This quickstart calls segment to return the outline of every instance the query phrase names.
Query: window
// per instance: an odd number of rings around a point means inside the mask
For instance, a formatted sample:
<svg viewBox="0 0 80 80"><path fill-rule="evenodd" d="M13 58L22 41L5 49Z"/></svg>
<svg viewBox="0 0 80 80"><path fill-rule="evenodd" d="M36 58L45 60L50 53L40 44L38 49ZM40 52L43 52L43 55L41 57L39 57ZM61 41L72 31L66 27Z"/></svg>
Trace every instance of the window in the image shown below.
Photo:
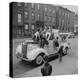
<svg viewBox="0 0 80 80"><path fill-rule="evenodd" d="M25 24L25 30L28 30L28 26L29 28L28 24Z"/></svg>
<svg viewBox="0 0 80 80"><path fill-rule="evenodd" d="M20 4L18 1L17 6L21 6L21 2Z"/></svg>
<svg viewBox="0 0 80 80"><path fill-rule="evenodd" d="M34 8L34 3L31 4L32 8Z"/></svg>
<svg viewBox="0 0 80 80"><path fill-rule="evenodd" d="M64 16L64 12L62 12L63 17Z"/></svg>
<svg viewBox="0 0 80 80"><path fill-rule="evenodd" d="M65 13L64 11L64 15L65 17Z"/></svg>
<svg viewBox="0 0 80 80"><path fill-rule="evenodd" d="M38 4L38 11L40 8L40 4Z"/></svg>
<svg viewBox="0 0 80 80"><path fill-rule="evenodd" d="M40 14L38 14L38 20L40 20Z"/></svg>
<svg viewBox="0 0 80 80"><path fill-rule="evenodd" d="M18 14L18 23L21 23L21 14Z"/></svg>
<svg viewBox="0 0 80 80"><path fill-rule="evenodd" d="M64 20L62 20L62 27L64 24Z"/></svg>
<svg viewBox="0 0 80 80"><path fill-rule="evenodd" d="M27 7L27 3L25 3L25 7Z"/></svg>
<svg viewBox="0 0 80 80"><path fill-rule="evenodd" d="M69 15L68 13L68 17L69 19Z"/></svg>
<svg viewBox="0 0 80 80"><path fill-rule="evenodd" d="M45 14L45 21L47 21L47 16Z"/></svg>
<svg viewBox="0 0 80 80"><path fill-rule="evenodd" d="M32 19L36 18L35 17L34 13L32 13Z"/></svg>
<svg viewBox="0 0 80 80"><path fill-rule="evenodd" d="M50 8L49 10L50 14L52 10Z"/></svg>
<svg viewBox="0 0 80 80"><path fill-rule="evenodd" d="M59 19L59 26L61 26L61 19Z"/></svg>
<svg viewBox="0 0 80 80"><path fill-rule="evenodd" d="M33 31L35 27L32 23L32 29Z"/></svg>
<svg viewBox="0 0 80 80"><path fill-rule="evenodd" d="M67 13L65 13L66 18L67 17Z"/></svg>
<svg viewBox="0 0 80 80"><path fill-rule="evenodd" d="M51 17L48 17L48 20L51 21Z"/></svg>
<svg viewBox="0 0 80 80"><path fill-rule="evenodd" d="M47 12L47 8L45 8L45 12Z"/></svg>
<svg viewBox="0 0 80 80"><path fill-rule="evenodd" d="M65 11L63 15L65 16Z"/></svg>
<svg viewBox="0 0 80 80"><path fill-rule="evenodd" d="M55 22L55 18L53 16L52 22Z"/></svg>
<svg viewBox="0 0 80 80"><path fill-rule="evenodd" d="M55 10L53 10L52 12L54 15L55 11Z"/></svg>
<svg viewBox="0 0 80 80"><path fill-rule="evenodd" d="M24 12L25 16L25 18L28 18L28 12Z"/></svg>
<svg viewBox="0 0 80 80"><path fill-rule="evenodd" d="M32 16L34 16L34 13L32 13Z"/></svg>

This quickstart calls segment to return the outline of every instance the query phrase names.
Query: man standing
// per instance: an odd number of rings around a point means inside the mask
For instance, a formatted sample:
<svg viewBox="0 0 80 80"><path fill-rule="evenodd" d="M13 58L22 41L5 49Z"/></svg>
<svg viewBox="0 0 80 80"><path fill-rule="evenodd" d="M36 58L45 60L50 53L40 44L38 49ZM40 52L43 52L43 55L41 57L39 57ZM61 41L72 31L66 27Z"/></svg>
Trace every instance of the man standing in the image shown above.
<svg viewBox="0 0 80 80"><path fill-rule="evenodd" d="M50 76L52 72L52 67L48 62L48 56L45 56L44 59L44 64L43 68L41 68L42 77L43 76Z"/></svg>
<svg viewBox="0 0 80 80"><path fill-rule="evenodd" d="M54 49L57 50L59 46L59 43L58 38L57 36L53 42Z"/></svg>
<svg viewBox="0 0 80 80"><path fill-rule="evenodd" d="M62 62L62 58L63 52L63 46L60 46L58 53L59 61L60 62Z"/></svg>
<svg viewBox="0 0 80 80"><path fill-rule="evenodd" d="M38 29L34 35L33 38L34 41L39 41L40 37L40 29Z"/></svg>
<svg viewBox="0 0 80 80"><path fill-rule="evenodd" d="M48 42L46 38L45 33L43 30L40 35L40 48L41 46L43 49L46 44L48 48Z"/></svg>

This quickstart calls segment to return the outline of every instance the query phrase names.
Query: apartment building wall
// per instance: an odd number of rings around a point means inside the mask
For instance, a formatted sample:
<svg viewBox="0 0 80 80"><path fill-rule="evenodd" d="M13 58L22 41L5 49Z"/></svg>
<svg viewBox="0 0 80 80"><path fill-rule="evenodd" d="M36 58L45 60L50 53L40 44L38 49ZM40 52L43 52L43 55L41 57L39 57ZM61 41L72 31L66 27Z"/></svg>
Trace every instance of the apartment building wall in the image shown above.
<svg viewBox="0 0 80 80"><path fill-rule="evenodd" d="M55 28L56 26L56 7L52 5L48 4L44 4L44 27L45 25L48 29L50 27L51 28Z"/></svg>
<svg viewBox="0 0 80 80"><path fill-rule="evenodd" d="M47 4L33 3L28 3L20 2L22 3L17 2L19 3L15 2L12 2L12 21L13 35L19 37L19 36L26 37L30 37L35 33L37 29L41 27L45 28L45 27L53 29L59 29L60 31L69 32L73 32L74 30L74 12L72 12L69 10L60 6L55 6L51 4ZM40 22L41 22L42 25L38 26L40 25L36 25L37 21Z"/></svg>
<svg viewBox="0 0 80 80"><path fill-rule="evenodd" d="M58 29L62 30L60 31L69 32L73 32L74 30L74 13L65 8L64 8L60 6L59 6L55 8L57 9L56 10L57 16L56 14L57 18L56 22L57 28Z"/></svg>

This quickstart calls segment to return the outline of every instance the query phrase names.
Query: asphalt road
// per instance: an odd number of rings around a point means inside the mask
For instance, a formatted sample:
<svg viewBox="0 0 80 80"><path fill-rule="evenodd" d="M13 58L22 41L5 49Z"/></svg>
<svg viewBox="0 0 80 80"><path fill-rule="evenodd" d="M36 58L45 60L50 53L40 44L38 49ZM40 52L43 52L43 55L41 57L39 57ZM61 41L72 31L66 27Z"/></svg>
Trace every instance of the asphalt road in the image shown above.
<svg viewBox="0 0 80 80"><path fill-rule="evenodd" d="M68 41L70 42L71 46L70 54L63 57L63 61L60 63L58 59L54 60L53 60L49 63L53 66L53 70L52 75L66 75L73 74L77 74L78 70L78 39L76 38L74 39L69 39ZM20 61L20 60L16 58L15 53L16 48L19 43L22 43L20 42L24 40L22 39L17 39L19 40L15 39L17 40L13 40L13 66L14 64L13 69L13 73L14 77L32 77L41 76L40 70L42 66L36 66L31 63ZM37 73L34 72L38 71L37 72Z"/></svg>

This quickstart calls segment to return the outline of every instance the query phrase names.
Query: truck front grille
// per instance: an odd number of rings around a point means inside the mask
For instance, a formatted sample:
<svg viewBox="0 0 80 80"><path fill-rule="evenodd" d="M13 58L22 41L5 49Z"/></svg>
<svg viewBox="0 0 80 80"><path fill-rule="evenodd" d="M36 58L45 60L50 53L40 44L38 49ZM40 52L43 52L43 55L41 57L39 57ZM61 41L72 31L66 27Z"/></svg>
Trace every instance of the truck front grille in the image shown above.
<svg viewBox="0 0 80 80"><path fill-rule="evenodd" d="M24 58L27 58L27 45L23 45L22 48L22 53Z"/></svg>

